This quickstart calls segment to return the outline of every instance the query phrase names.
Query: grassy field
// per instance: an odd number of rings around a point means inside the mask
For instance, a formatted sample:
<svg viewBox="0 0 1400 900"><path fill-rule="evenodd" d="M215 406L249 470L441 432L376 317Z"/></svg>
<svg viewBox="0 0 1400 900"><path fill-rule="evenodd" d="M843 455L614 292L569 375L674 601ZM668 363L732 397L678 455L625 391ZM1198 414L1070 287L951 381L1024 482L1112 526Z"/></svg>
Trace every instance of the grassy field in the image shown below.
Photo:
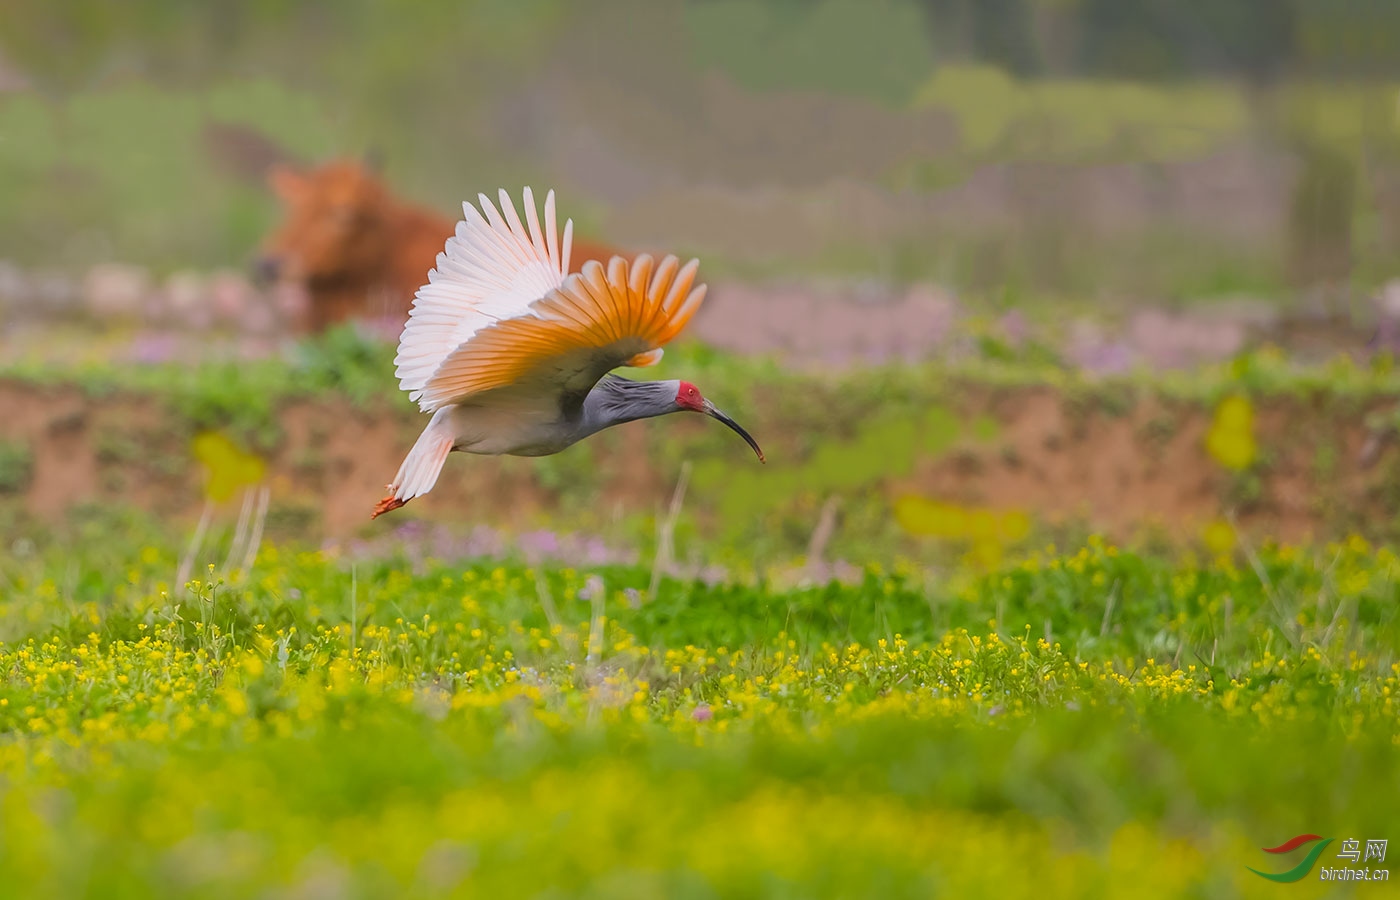
<svg viewBox="0 0 1400 900"><path fill-rule="evenodd" d="M846 896L852 897L1335 896L1316 875L1284 887L1251 873L1284 871L1299 860L1260 853L1297 834L1386 839L1397 823L1400 751L1394 728L1400 684L1400 560L1357 539L1312 551L1273 546L1237 559L1161 561L1094 541L1075 550L1044 549L986 575L868 571L862 584L791 591L663 580L650 595L648 569L549 570L395 560L349 562L317 553L265 546L251 571L172 586L176 557L160 542L114 526L80 550L17 546L0 580L0 881L18 897ZM1368 883L1357 895L1386 896L1394 888Z"/></svg>

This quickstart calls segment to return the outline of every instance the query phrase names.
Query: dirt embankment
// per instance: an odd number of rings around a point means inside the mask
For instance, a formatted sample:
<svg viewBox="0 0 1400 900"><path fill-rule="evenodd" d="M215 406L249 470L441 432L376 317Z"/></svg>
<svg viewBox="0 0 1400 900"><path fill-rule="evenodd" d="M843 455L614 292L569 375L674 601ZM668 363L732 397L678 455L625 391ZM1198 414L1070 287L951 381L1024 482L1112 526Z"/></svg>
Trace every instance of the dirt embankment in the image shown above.
<svg viewBox="0 0 1400 900"><path fill-rule="evenodd" d="M1122 406L1083 403L1046 388L972 390L949 407L967 425L952 445L935 452L915 452L911 470L836 489L798 479L803 494L860 494L877 502L912 494L973 509L1016 510L1043 524L1078 522L1124 538L1154 530L1177 536L1197 535L1207 523L1231 513L1253 534L1288 540L1322 539L1354 530L1373 537L1388 536L1395 525L1393 498L1400 495L1400 450L1390 446L1367 466L1359 462L1367 436L1364 410L1293 400L1259 404L1253 425L1259 461L1246 472L1230 471L1205 450L1212 412L1197 406L1146 396ZM189 451L193 431L154 397L120 394L97 398L71 387L44 387L0 381L0 416L11 461L0 475L0 504L21 506L39 520L55 520L82 503L128 504L179 520L196 518L203 502L203 472ZM522 459L454 458L434 493L404 512L433 519L524 529L571 515L576 525L653 512L669 497L675 466L657 464L659 441L685 442L706 426L702 421L637 424L597 438L587 466L547 470L548 463ZM302 537L345 536L383 525L367 518L423 422L409 412L359 409L340 399L289 404L276 413L281 437L264 454L272 496L270 530ZM802 432L791 423L759 420L752 429L768 437L770 468L803 465L803 456L840 436ZM723 498L693 492L685 504L703 523L719 516ZM779 514L807 521L811 497L773 497Z"/></svg>
<svg viewBox="0 0 1400 900"><path fill-rule="evenodd" d="M1395 450L1362 464L1363 450L1370 436L1360 412L1345 413L1296 400L1258 408L1253 428L1259 461L1245 471L1232 471L1214 460L1206 448L1213 412L1191 404L1146 397L1125 410L1080 407L1048 388L991 393L980 399L982 411L1002 426L998 437L977 451L962 451L919 462L906 488L922 494L995 509L1020 509L1047 523L1077 520L1114 535L1126 536L1152 529L1169 536L1196 536L1207 523L1232 515L1252 534L1290 541L1328 538L1354 528L1375 537L1389 532L1395 511L1384 500L1399 488Z"/></svg>

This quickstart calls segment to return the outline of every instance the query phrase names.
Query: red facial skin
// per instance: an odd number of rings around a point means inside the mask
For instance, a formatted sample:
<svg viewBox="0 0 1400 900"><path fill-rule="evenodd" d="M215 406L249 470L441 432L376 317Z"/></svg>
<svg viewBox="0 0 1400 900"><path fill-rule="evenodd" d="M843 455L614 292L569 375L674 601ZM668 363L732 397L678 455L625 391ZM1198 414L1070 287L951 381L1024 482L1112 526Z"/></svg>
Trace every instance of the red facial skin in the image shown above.
<svg viewBox="0 0 1400 900"><path fill-rule="evenodd" d="M718 410L704 398L696 386L690 382L680 381L674 402L679 409L697 412L715 418L740 435L752 447L760 462L766 461L763 453L751 436L740 426L730 418Z"/></svg>
<svg viewBox="0 0 1400 900"><path fill-rule="evenodd" d="M681 381L675 401L678 406L684 409L699 412L705 412L704 399L697 387L689 382Z"/></svg>

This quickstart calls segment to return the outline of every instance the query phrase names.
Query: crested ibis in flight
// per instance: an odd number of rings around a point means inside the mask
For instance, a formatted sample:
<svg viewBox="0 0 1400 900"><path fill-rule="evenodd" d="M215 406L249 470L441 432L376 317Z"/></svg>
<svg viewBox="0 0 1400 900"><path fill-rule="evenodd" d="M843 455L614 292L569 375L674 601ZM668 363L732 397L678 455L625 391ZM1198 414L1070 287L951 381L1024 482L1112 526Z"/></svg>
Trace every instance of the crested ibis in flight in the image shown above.
<svg viewBox="0 0 1400 900"><path fill-rule="evenodd" d="M634 381L610 373L614 368L653 366L699 308L707 287L695 284L698 259L683 265L671 254L657 262L643 254L631 262L614 255L606 267L591 259L576 273L569 274L572 221L566 221L561 240L557 230L553 190L545 196L543 229L530 188L524 189L525 224L503 189L498 210L483 193L479 210L464 202L464 216L415 298L395 359L400 384L431 418L370 518L400 507L432 490L451 451L488 455L540 456L553 454L607 427L685 410L711 416L738 433L763 461L763 452L749 433L685 381Z"/></svg>

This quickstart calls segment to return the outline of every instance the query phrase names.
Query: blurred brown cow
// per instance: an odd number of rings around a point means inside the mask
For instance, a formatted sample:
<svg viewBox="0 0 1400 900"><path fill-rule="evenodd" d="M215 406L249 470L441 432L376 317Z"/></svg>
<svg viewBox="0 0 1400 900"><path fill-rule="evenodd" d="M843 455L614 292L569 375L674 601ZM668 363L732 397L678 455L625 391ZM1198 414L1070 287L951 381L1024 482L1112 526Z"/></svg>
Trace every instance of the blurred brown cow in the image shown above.
<svg viewBox="0 0 1400 900"><path fill-rule="evenodd" d="M406 320L417 288L426 283L428 274L456 223L440 214L399 200L363 163L351 160L336 160L304 172L282 164L271 167L267 180L287 210L282 226L265 240L256 268L263 281L282 279L303 283L309 296L308 328L315 333L350 318L379 317ZM619 251L575 237L570 268L575 272L588 258L605 262Z"/></svg>

